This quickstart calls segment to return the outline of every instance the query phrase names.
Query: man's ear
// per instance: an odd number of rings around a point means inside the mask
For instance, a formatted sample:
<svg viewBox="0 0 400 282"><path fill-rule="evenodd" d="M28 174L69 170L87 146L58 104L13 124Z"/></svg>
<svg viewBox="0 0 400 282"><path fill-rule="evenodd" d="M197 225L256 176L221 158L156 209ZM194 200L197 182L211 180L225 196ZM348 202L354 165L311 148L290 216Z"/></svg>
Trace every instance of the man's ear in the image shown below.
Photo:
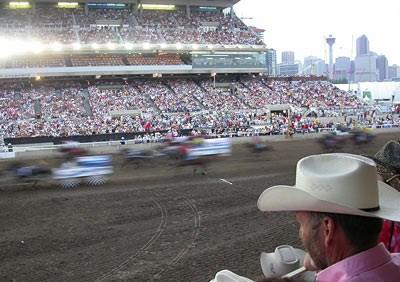
<svg viewBox="0 0 400 282"><path fill-rule="evenodd" d="M323 242L325 246L326 247L330 246L332 242L336 232L337 227L335 222L331 217L327 216L325 216L322 220L320 228L322 229L320 231L323 235Z"/></svg>

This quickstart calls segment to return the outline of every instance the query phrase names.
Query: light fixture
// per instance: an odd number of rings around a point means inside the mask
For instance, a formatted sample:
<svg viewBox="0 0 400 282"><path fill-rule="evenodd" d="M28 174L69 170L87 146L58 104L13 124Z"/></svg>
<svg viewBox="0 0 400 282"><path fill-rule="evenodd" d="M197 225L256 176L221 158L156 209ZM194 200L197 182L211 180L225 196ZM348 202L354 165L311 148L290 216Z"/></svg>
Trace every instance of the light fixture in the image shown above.
<svg viewBox="0 0 400 282"><path fill-rule="evenodd" d="M80 42L76 42L72 44L72 46L73 50L80 50L81 49L81 45Z"/></svg>
<svg viewBox="0 0 400 282"><path fill-rule="evenodd" d="M62 50L62 45L58 42L53 42L51 45L51 49L54 51L58 52Z"/></svg>
<svg viewBox="0 0 400 282"><path fill-rule="evenodd" d="M133 48L133 44L129 42L125 42L124 45L125 49L130 50L134 49Z"/></svg>
<svg viewBox="0 0 400 282"><path fill-rule="evenodd" d="M41 53L44 49L44 45L40 42L32 42L30 45L30 49L33 53L37 54Z"/></svg>
<svg viewBox="0 0 400 282"><path fill-rule="evenodd" d="M108 49L113 50L117 49L116 48L116 45L114 43L110 42L109 41L106 45Z"/></svg>

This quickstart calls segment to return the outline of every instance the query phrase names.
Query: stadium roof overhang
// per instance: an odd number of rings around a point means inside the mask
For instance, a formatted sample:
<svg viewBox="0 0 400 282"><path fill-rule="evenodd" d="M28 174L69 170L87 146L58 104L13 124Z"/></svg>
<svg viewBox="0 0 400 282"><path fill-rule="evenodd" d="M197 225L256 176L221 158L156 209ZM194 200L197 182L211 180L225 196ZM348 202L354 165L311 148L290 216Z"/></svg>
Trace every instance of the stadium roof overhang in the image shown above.
<svg viewBox="0 0 400 282"><path fill-rule="evenodd" d="M216 7L220 8L224 8L231 7L241 0L78 0L74 1L68 0L69 1L57 0L25 0L26 2L37 3L50 3L67 2L90 3L126 3L135 4L139 3L146 4L154 4L173 5L184 6L188 5L193 6ZM7 0L0 0L0 2L7 3L13 1Z"/></svg>
<svg viewBox="0 0 400 282"><path fill-rule="evenodd" d="M49 77L98 77L105 76L136 75L151 75L154 77L160 77L163 75L194 75L209 74L214 77L216 74L265 73L265 68L195 68L189 65L166 65L162 66L156 65L152 66L108 66L86 67L63 67L41 68L6 69L0 69L0 79L36 78Z"/></svg>

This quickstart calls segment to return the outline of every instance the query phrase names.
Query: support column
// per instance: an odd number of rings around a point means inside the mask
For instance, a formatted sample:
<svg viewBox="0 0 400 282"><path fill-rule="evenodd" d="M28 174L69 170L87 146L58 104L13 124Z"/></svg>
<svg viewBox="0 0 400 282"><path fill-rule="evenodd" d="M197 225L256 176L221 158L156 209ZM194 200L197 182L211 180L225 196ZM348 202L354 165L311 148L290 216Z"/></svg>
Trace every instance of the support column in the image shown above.
<svg viewBox="0 0 400 282"><path fill-rule="evenodd" d="M89 15L88 14L89 7L88 9L88 3L86 2L84 7L85 13L85 15Z"/></svg>
<svg viewBox="0 0 400 282"><path fill-rule="evenodd" d="M32 14L35 15L36 13L36 2L34 1L31 2L32 10Z"/></svg>
<svg viewBox="0 0 400 282"><path fill-rule="evenodd" d="M190 19L191 17L190 5L187 4L186 7L186 13L188 18Z"/></svg>

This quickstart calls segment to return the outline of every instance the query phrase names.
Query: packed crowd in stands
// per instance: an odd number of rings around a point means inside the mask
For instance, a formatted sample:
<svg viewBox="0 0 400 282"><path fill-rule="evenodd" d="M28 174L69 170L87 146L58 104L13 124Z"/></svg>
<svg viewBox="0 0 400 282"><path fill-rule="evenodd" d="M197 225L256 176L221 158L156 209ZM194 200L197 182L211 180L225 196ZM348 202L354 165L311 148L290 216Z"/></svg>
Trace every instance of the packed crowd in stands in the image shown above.
<svg viewBox="0 0 400 282"><path fill-rule="evenodd" d="M239 110L243 109L247 109L247 107L237 96L232 94L231 88L214 88L213 82L209 81L202 81L201 86L206 90L202 93L196 93L196 97L206 108L211 109L218 111Z"/></svg>
<svg viewBox="0 0 400 282"><path fill-rule="evenodd" d="M92 25L104 25L108 23L111 25L129 25L129 19L133 14L127 9L89 9L87 16L83 10L75 10L74 13L77 25L81 27L89 27Z"/></svg>
<svg viewBox="0 0 400 282"><path fill-rule="evenodd" d="M199 111L200 107L199 103L195 100L193 96L186 92L174 92L171 87L161 82L157 81L147 81L138 85L141 92L147 94L156 106L161 112L188 112Z"/></svg>
<svg viewBox="0 0 400 282"><path fill-rule="evenodd" d="M249 28L238 18L234 15L226 15L221 12L204 12L192 11L189 18L184 7L173 11L130 11L126 9L89 9L86 15L84 8L70 9L64 9L41 5L36 5L35 12L31 9L25 10L0 9L0 34L5 37L36 40L46 43L50 43L56 41L67 44L76 42L87 43L105 43L110 42L121 43L125 41L143 43L141 42L161 43L165 42L169 43L230 44L261 45L263 44Z"/></svg>
<svg viewBox="0 0 400 282"><path fill-rule="evenodd" d="M145 95L142 95L137 87L132 84L130 85L120 85L115 88L100 88L94 85L89 87L88 88L89 97L91 109L93 113L93 116L100 118L103 116L108 115L112 111L135 110L149 111L153 111L151 103L147 100Z"/></svg>
<svg viewBox="0 0 400 282"><path fill-rule="evenodd" d="M0 85L0 131L6 137L65 136L113 133L170 131L175 132L185 129L208 134L248 134L247 129L262 134L282 134L288 129L288 125L298 132L308 132L335 125L328 117L348 115L345 119L349 126L357 124L386 126L399 125L399 117L395 115L378 116L375 110L360 100L324 81L291 81L267 80L261 77L243 77L239 80L218 82L215 89L212 80L200 78L152 79L141 79L108 83L102 81L81 83L75 82L44 82L37 85L23 85L4 83ZM286 113L269 114L268 105L289 103L291 109L290 124Z"/></svg>

